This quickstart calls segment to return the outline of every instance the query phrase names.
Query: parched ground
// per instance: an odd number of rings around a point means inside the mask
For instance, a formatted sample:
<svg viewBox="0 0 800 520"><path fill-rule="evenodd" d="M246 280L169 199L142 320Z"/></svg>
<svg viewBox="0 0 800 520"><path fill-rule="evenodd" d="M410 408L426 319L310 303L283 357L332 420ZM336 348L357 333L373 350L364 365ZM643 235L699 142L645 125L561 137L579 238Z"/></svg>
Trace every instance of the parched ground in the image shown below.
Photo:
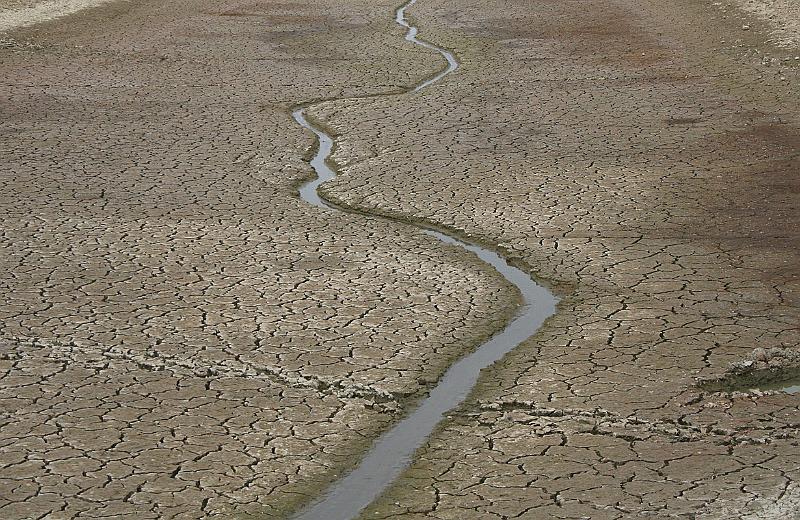
<svg viewBox="0 0 800 520"><path fill-rule="evenodd" d="M315 2L152 1L115 3L2 36L0 76L9 96L0 106L3 160L0 166L0 288L6 296L0 308L0 518L201 518L212 514L278 516L338 475L453 359L499 327L517 298L497 274L405 225L315 209L295 198L294 189L310 172L303 160L313 139L292 122L288 109L300 100L398 91L441 66L435 55L405 43L392 18L393 2L358 0ZM365 518L794 518L800 493L799 397L750 391L720 393L695 387L696 377L736 384L750 381L726 371L732 361L749 370L793 358L800 340L798 153L800 146L797 48L774 46L776 25L713 2L630 0L422 0L411 11L426 38L455 50L463 64L457 72L422 94L325 103L312 112L340 135L341 178L325 187L326 196L355 209L443 225L498 247L551 285L563 298L558 314L533 338L484 376L472 398L436 433L410 469Z"/></svg>
<svg viewBox="0 0 800 520"><path fill-rule="evenodd" d="M368 1L309 3L192 1L179 3L154 1L116 3L4 35L0 51L2 159L0 166L0 478L0 518L201 518L218 513L276 515L334 478L454 359L500 326L516 298L497 273L485 271L482 263L409 227L316 209L297 199L294 187L312 173L304 160L314 140L291 120L290 108L296 102L323 97L397 90L438 65L434 57L405 44L390 15L395 3Z"/></svg>
<svg viewBox="0 0 800 520"><path fill-rule="evenodd" d="M789 362L785 370L765 371L786 379L796 378L800 330L800 156L798 50L771 46L771 34L739 12L723 18L713 3L612 1L422 1L412 12L426 38L454 49L464 66L441 84L419 95L327 104L318 115L344 136L336 158L344 174L324 188L328 197L348 206L440 224L500 247L564 295L559 313L532 339L484 377L470 400L438 431L400 482L364 518L778 518L797 518L800 501L800 397L749 391L755 376L746 369ZM704 391L695 386L696 378L722 379L737 393ZM742 374L727 374L731 362L741 362Z"/></svg>

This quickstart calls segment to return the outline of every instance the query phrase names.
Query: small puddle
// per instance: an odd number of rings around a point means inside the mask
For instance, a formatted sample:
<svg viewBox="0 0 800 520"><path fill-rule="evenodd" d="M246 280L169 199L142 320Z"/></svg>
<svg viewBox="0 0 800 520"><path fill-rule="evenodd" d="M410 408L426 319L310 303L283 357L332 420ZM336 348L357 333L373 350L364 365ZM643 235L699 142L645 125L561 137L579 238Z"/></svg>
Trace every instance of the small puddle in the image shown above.
<svg viewBox="0 0 800 520"><path fill-rule="evenodd" d="M786 386L782 386L776 389L784 392L790 394L796 394L800 393L800 384L795 384L797 385ZM767 391L770 388L766 388Z"/></svg>
<svg viewBox="0 0 800 520"><path fill-rule="evenodd" d="M750 392L754 390L765 392L783 392L789 394L800 394L800 367L792 363L791 366L748 369L728 374L718 379L702 382L698 385L700 389L710 392Z"/></svg>
<svg viewBox="0 0 800 520"><path fill-rule="evenodd" d="M796 379L790 381L781 381L759 385L755 388L762 391L778 391L790 394L796 394L800 393L800 380Z"/></svg>
<svg viewBox="0 0 800 520"><path fill-rule="evenodd" d="M528 274L511 265L500 255L476 244L464 241L442 232L425 229L425 233L448 245L459 247L476 255L499 272L522 293L523 302L512 321L500 332L481 345L478 349L451 365L439 382L412 412L379 438L354 470L336 482L318 499L307 506L294 516L294 520L348 520L354 518L389 486L411 462L415 451L421 447L445 414L463 401L475 385L482 369L492 365L537 331L546 318L554 313L557 299L544 288L536 284ZM311 163L318 177L299 188L302 200L316 206L332 210L337 209L321 199L317 191L320 184L336 177L336 172L326 164L334 147L334 138L306 118L306 106L294 110L293 116L297 123L314 133L318 140L318 149ZM432 77L421 82L408 92L417 92L437 82L458 68L458 62L453 54L447 50L417 38L418 30L407 21L406 10L418 0L411 0L396 11L396 22L407 29L406 40L437 52L446 59L448 66Z"/></svg>

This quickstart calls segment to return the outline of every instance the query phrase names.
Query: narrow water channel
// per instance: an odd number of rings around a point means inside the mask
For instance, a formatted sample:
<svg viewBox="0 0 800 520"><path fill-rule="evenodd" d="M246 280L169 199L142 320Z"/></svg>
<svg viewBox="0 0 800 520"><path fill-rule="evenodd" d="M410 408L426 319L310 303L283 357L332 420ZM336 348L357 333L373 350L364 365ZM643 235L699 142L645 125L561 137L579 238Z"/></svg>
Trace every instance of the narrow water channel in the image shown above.
<svg viewBox="0 0 800 520"><path fill-rule="evenodd" d="M446 413L464 400L476 383L481 370L499 360L534 333L555 310L557 299L544 288L536 284L528 274L512 266L499 254L476 244L467 242L444 233L423 228L427 234L448 245L459 247L474 254L501 274L521 292L523 302L515 316L502 331L496 334L473 352L453 364L426 398L407 416L379 438L354 470L336 482L318 499L312 502L292 518L296 520L349 520L354 518L386 489L410 463L416 450L423 444ZM318 140L318 149L311 163L317 177L300 188L301 198L310 204L335 211L335 207L326 203L318 194L319 185L336 177L336 172L327 164L335 143L334 138L306 118L307 104L292 112L294 119L303 127L314 133ZM447 62L447 67L437 74L420 82L406 93L418 92L438 82L458 68L458 61L452 53L445 49L417 38L418 29L408 21L406 10L418 1L411 0L396 10L396 22L407 30L405 39L440 54Z"/></svg>

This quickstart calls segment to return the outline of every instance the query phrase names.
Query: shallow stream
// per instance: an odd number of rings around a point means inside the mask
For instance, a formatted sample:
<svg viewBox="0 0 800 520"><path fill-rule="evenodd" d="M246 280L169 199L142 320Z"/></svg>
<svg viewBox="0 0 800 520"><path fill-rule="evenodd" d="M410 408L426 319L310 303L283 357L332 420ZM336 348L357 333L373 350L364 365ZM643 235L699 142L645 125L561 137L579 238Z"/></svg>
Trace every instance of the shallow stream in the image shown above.
<svg viewBox="0 0 800 520"><path fill-rule="evenodd" d="M412 461L414 453L426 440L448 411L463 402L476 383L482 369L492 365L536 332L546 318L554 312L557 300L550 292L535 283L528 274L511 265L499 254L476 244L464 241L441 231L435 231L419 226L429 235L448 245L459 247L477 256L501 274L521 292L523 302L515 316L504 329L479 346L475 351L454 363L427 396L407 416L376 440L372 447L354 470L336 482L317 500L311 503L293 517L297 520L348 520L354 518L386 489ZM336 207L327 203L319 196L318 186L336 177L336 173L328 164L336 140L322 128L307 118L306 111L311 105L305 105L292 112L297 123L314 133L318 140L318 149L311 162L317 177L300 187L301 198L310 204L335 211ZM437 83L457 69L459 65L455 56L450 51L417 38L418 29L408 21L406 10L418 0L410 0L396 11L396 22L407 30L405 39L440 54L447 62L447 67L408 90L405 95L416 93Z"/></svg>

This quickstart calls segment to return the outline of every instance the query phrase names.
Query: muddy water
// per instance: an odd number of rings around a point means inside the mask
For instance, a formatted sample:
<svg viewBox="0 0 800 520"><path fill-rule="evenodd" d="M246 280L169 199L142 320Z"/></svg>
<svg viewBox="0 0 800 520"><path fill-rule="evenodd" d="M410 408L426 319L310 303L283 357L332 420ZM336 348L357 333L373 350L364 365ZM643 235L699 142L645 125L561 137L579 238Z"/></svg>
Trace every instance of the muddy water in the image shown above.
<svg viewBox="0 0 800 520"><path fill-rule="evenodd" d="M475 244L466 242L442 232L425 229L426 233L444 244L461 248L477 256L500 273L521 292L523 301L514 318L503 330L484 343L475 351L453 364L430 393L410 414L379 438L354 470L336 482L318 499L299 512L294 518L298 520L345 520L354 518L386 489L410 463L416 450L422 445L447 412L462 402L474 386L482 369L491 365L535 333L545 319L554 312L557 300L545 289L534 282L528 274L512 266L499 254ZM318 140L318 149L311 163L318 177L300 188L301 198L310 204L331 210L337 209L320 198L317 190L320 184L336 177L336 173L327 163L336 141L323 128L308 120L305 114L308 105L294 111L293 115L298 124L314 133ZM417 38L418 31L407 19L406 10L418 0L411 0L396 11L396 22L407 29L406 40L441 54L449 64L442 71L411 88L408 93L418 92L438 82L458 68L458 62L453 54L445 49Z"/></svg>

